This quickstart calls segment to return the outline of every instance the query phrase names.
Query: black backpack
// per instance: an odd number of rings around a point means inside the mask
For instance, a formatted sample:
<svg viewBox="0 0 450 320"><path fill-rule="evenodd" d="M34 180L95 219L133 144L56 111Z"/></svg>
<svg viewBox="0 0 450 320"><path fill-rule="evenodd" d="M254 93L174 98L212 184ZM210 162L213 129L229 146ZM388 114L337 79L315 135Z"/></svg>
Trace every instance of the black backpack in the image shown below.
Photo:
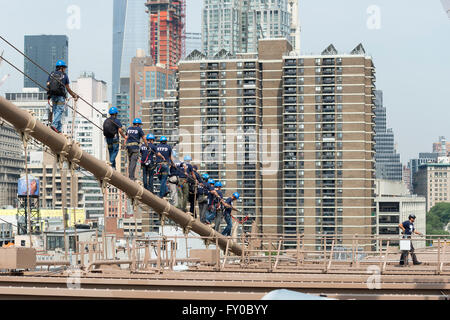
<svg viewBox="0 0 450 320"><path fill-rule="evenodd" d="M48 95L53 96L61 96L65 97L66 95L66 89L63 83L64 77L65 77L64 73L60 72L52 72L50 76L50 81L48 87Z"/></svg>
<svg viewBox="0 0 450 320"><path fill-rule="evenodd" d="M103 133L106 138L114 138L118 131L118 125L110 118L108 118L104 121L103 126Z"/></svg>

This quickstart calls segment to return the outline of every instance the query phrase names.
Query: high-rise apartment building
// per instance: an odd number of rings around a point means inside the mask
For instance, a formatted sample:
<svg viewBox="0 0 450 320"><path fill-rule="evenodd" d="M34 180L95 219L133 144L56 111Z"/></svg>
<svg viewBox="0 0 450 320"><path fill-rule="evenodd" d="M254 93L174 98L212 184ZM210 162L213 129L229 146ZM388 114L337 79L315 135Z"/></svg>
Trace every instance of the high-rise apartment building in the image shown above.
<svg viewBox="0 0 450 320"><path fill-rule="evenodd" d="M133 58L130 67L130 119L133 119L137 117L142 117L142 101L145 99L155 99L164 97L164 90L175 88L175 82L176 78L175 74L175 70L166 68L164 65L154 65L151 57L138 56Z"/></svg>
<svg viewBox="0 0 450 320"><path fill-rule="evenodd" d="M25 35L24 40L24 53L45 70L49 72L55 70L56 62L61 59L64 60L69 65L68 56L68 37L65 35ZM44 87L45 87L48 79L48 74L43 71L26 58L24 58L24 72L33 79ZM44 90L28 78L24 76L24 88L39 88L40 91Z"/></svg>
<svg viewBox="0 0 450 320"><path fill-rule="evenodd" d="M448 163L429 163L421 165L414 177L414 192L415 194L424 196L427 200L427 208L426 206L427 213L436 203L443 202L450 202L450 164Z"/></svg>
<svg viewBox="0 0 450 320"><path fill-rule="evenodd" d="M375 98L375 147L376 175L377 179L393 180L398 181L402 181L402 165L400 161L400 154L397 153L395 148L394 135L392 129L387 129L386 113L386 109L383 105L383 94L381 90L374 90Z"/></svg>
<svg viewBox="0 0 450 320"><path fill-rule="evenodd" d="M374 180L375 176L374 147L374 94L375 68L371 59L360 45L349 54L340 54L331 46L318 56L298 56L286 39L268 39L259 41L257 54L218 55L212 59L195 52L179 63L180 157L191 153L194 163L200 164L200 170L223 182L227 194L236 191L240 193L242 211L258 221L261 232L291 234L304 233L309 235L324 234L371 234L375 232ZM320 248L320 239L309 244Z"/></svg>
<svg viewBox="0 0 450 320"><path fill-rule="evenodd" d="M299 55L300 30L298 19L298 4L297 0L289 0L267 1L251 0L247 1L233 0L228 1L220 0L205 0L202 15L202 43L203 47L202 52L209 57L211 57L224 50L232 54L239 53L257 53L258 39L279 38L283 37L288 39L291 44L295 44L296 51Z"/></svg>
<svg viewBox="0 0 450 320"><path fill-rule="evenodd" d="M146 6L149 17L149 40L150 54L152 58L153 65L162 64L166 65L169 69L175 69L179 60L185 55L185 38L186 0L147 0Z"/></svg>
<svg viewBox="0 0 450 320"><path fill-rule="evenodd" d="M148 17L145 6L145 0L114 0L113 5L113 45L112 68L112 101L115 106L116 102L116 93L129 93L129 80L130 64L138 49L144 50L145 55L149 55L149 34Z"/></svg>
<svg viewBox="0 0 450 320"><path fill-rule="evenodd" d="M24 171L25 163L25 159L23 151L23 145L20 136L13 127L3 123L0 127L0 207L11 206L15 206L17 202L18 186L18 181L21 175Z"/></svg>

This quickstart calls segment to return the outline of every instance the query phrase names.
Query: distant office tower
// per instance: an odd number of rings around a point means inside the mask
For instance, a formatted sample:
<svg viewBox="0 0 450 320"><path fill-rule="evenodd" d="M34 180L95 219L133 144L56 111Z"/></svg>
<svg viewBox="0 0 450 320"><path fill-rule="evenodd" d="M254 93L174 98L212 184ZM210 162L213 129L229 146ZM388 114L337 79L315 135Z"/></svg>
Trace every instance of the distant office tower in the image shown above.
<svg viewBox="0 0 450 320"><path fill-rule="evenodd" d="M75 115L74 133L72 133L72 118L73 113L72 109L68 110L67 117L63 120L64 127L63 131L72 136L80 143L80 145L85 151L99 159L106 160L106 144L102 130L104 118L110 105L107 101L107 89L106 82L96 79L94 73L90 72L85 72L80 75L78 79L72 82L72 89L79 94L88 102L94 106L100 113L95 110L83 101L78 100L77 105L77 111L91 121L89 121L78 114Z"/></svg>
<svg viewBox="0 0 450 320"><path fill-rule="evenodd" d="M433 143L433 149L432 147L433 153L438 153L440 157L445 157L449 155L450 155L450 142L447 142L445 136L440 136L439 138L439 142L435 143Z"/></svg>
<svg viewBox="0 0 450 320"><path fill-rule="evenodd" d="M175 70L165 68L165 65L154 65L151 57L133 57L130 67L130 119L133 119L137 117L142 117L142 101L145 99L152 99L163 98L165 90L175 88Z"/></svg>
<svg viewBox="0 0 450 320"><path fill-rule="evenodd" d="M69 65L68 56L68 37L65 35L25 35L24 40L24 53L45 70L49 72L55 70L56 62L61 59ZM41 85L45 87L48 79L48 74L43 71L26 58L24 58L24 72ZM24 88L39 88L40 92L44 90L28 78L24 76Z"/></svg>
<svg viewBox="0 0 450 320"><path fill-rule="evenodd" d="M427 200L427 212L436 204L440 202L450 202L450 163L428 163L420 166L414 178L414 194L425 196Z"/></svg>
<svg viewBox="0 0 450 320"><path fill-rule="evenodd" d="M185 53L185 38L186 0L148 0L146 4L148 10L150 22L149 26L150 38L150 53L154 65L159 64L163 64L170 68L176 68L178 62Z"/></svg>
<svg viewBox="0 0 450 320"><path fill-rule="evenodd" d="M413 192L415 189L415 176L418 171L420 166L429 163L437 163L438 161L439 153L431 153L427 152L429 153L419 153L419 158L411 159L410 159L408 163L408 167L410 168L410 176L412 188Z"/></svg>
<svg viewBox="0 0 450 320"><path fill-rule="evenodd" d="M113 7L113 43L112 72L112 99L114 106L116 103L116 93L129 93L129 80L130 64L132 59L135 55L138 48L144 50L146 56L149 54L148 43L149 36L148 25L148 17L145 11L145 0L114 0Z"/></svg>
<svg viewBox="0 0 450 320"><path fill-rule="evenodd" d="M288 6L288 0L270 1L251 0L247 1L233 0L228 1L220 0L205 0L202 15L202 52L209 57L213 56L223 49L232 54L249 52L256 53L257 49L258 40L266 38L278 38L283 37L289 39L290 43L296 45L296 52L299 53L299 30L298 19L293 19L289 10L295 10L297 0L292 0L292 6ZM291 29L296 29L292 33ZM291 37L295 34L295 38Z"/></svg>
<svg viewBox="0 0 450 320"><path fill-rule="evenodd" d="M412 188L411 173L411 169L407 166L403 166L403 176L402 180L404 184L405 184L411 194L413 192Z"/></svg>
<svg viewBox="0 0 450 320"><path fill-rule="evenodd" d="M374 134L373 105L374 66L371 57L366 55L361 44L350 54L338 54L332 45L319 56L298 56L285 39L259 40L258 54L220 54L209 58L196 50L179 64L179 103L180 157L191 153L194 163L200 164L200 170L223 182L227 195L237 190L241 195L238 206L247 214L258 222L261 232L314 235L332 234L339 235L355 233L369 235L375 232L374 181L375 176L373 138ZM314 248L321 247L321 240L317 239L308 244ZM295 241L286 246L296 246Z"/></svg>
<svg viewBox="0 0 450 320"><path fill-rule="evenodd" d="M376 175L377 179L393 180L398 181L402 181L402 165L400 161L400 154L396 153L394 139L394 135L392 129L387 129L386 113L386 109L383 105L383 94L381 90L374 90L375 98L375 147Z"/></svg>
<svg viewBox="0 0 450 320"><path fill-rule="evenodd" d="M18 181L21 175L24 171L25 161L21 139L14 127L4 124L0 126L0 184L0 207L9 206L16 206L18 186Z"/></svg>

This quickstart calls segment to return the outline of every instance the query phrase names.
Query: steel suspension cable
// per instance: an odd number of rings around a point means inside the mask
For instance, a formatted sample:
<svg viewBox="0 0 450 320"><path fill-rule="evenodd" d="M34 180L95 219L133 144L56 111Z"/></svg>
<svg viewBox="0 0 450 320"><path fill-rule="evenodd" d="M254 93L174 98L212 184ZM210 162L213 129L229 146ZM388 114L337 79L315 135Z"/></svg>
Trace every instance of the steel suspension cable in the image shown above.
<svg viewBox="0 0 450 320"><path fill-rule="evenodd" d="M4 38L4 37L0 35L0 39L2 40L23 56L32 63L45 73L50 76L55 80L57 80L60 84L64 85L60 80L53 77L52 76L52 75L41 66L29 57L15 46ZM75 92L73 93L76 93L79 98L93 109L99 113L103 116L103 113Z"/></svg>
<svg viewBox="0 0 450 320"><path fill-rule="evenodd" d="M37 85L44 90L48 90L40 84L17 67L9 61L3 57L0 57L0 60L4 61L16 70L25 76L32 81ZM94 123L94 122L82 114L77 111L78 114L100 130L103 131L103 128ZM66 104L67 106L73 110L75 110L68 104Z"/></svg>

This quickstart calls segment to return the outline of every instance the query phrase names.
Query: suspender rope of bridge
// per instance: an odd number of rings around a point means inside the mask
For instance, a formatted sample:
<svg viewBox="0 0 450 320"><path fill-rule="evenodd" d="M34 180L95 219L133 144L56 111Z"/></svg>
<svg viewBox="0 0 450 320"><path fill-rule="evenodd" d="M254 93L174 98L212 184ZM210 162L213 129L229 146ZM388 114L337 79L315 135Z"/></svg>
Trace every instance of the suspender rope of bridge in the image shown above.
<svg viewBox="0 0 450 320"><path fill-rule="evenodd" d="M68 140L64 135L58 134L42 123L36 120L32 115L16 106L4 98L0 96L0 117L13 124L18 132L22 132L28 130L30 136L50 147L54 153L61 156L61 154L69 161L78 160L80 166L95 175L97 179L103 180L111 169L106 163L99 160L85 152L76 144L69 144ZM134 198L139 196L141 201L155 210L158 214L163 215L172 220L177 224L184 228L188 228L201 236L213 239L215 239L220 247L225 250L227 246L227 238L194 218L189 214L177 209L168 202L160 198L133 181L113 169L110 179L110 184L126 192L129 197ZM236 255L242 255L242 249L240 245L233 241L229 241L228 249Z"/></svg>

